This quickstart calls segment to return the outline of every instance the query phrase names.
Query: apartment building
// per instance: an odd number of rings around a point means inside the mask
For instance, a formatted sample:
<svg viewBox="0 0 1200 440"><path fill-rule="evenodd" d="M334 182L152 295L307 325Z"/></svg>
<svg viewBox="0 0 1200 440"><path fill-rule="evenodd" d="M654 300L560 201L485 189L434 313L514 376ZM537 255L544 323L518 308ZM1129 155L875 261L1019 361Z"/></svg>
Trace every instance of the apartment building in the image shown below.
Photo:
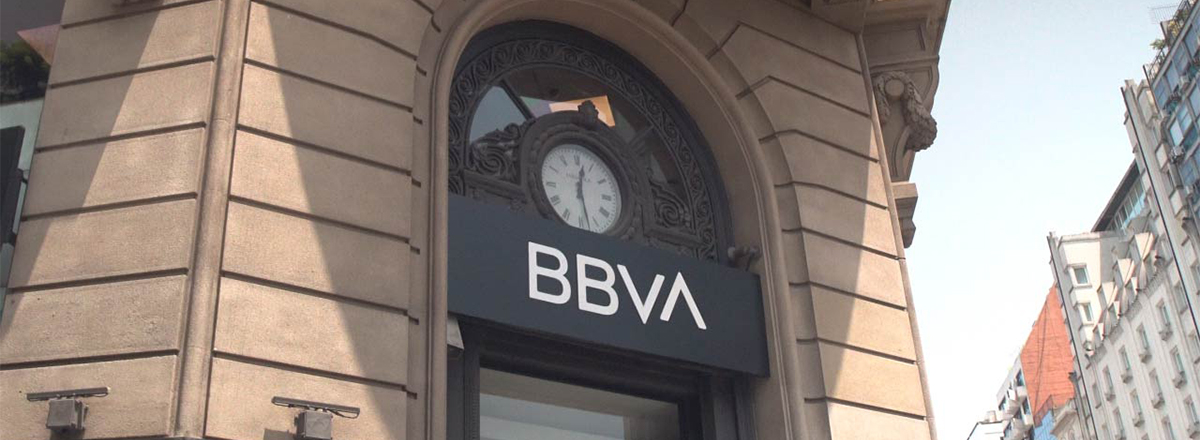
<svg viewBox="0 0 1200 440"><path fill-rule="evenodd" d="M1200 344L1180 278L1183 270L1171 250L1162 217L1158 214L1149 176L1132 163L1091 232L1064 236L1049 235L1051 265L1060 291L1076 364L1076 388L1080 395L1078 409L1090 439L1185 439L1200 435L1196 409L1196 376L1200 353Z"/></svg>
<svg viewBox="0 0 1200 440"><path fill-rule="evenodd" d="M999 424L1002 440L1035 440L1052 436L1058 426L1072 424L1075 392L1070 376L1073 369L1069 338L1062 316L1058 292L1054 286L1047 293L1041 309L1029 331L1026 340L996 396L997 407L987 413L982 422Z"/></svg>
<svg viewBox="0 0 1200 440"><path fill-rule="evenodd" d="M997 408L989 413L985 420L995 420L1003 423L1002 436L1003 440L1023 440L1029 438L1034 423L1034 419L1025 376L1019 357L1014 362L996 395Z"/></svg>

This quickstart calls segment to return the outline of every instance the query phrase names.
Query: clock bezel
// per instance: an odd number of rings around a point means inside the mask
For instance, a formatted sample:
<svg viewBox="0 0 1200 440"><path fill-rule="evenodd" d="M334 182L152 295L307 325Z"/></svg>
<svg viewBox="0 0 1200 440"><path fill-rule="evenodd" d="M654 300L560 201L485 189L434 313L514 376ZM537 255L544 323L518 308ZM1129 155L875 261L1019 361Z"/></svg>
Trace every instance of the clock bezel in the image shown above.
<svg viewBox="0 0 1200 440"><path fill-rule="evenodd" d="M621 189L621 183L617 177L612 165L601 157L595 150L579 142L561 142L554 146L546 149L545 155L541 158L541 179L540 186L543 193L548 196L550 191L546 185L546 179L545 170L551 155L560 150L569 151L577 151L582 150L592 155L605 175L612 180L612 186L615 190L617 199L615 204L616 217L612 218L610 214L605 219L611 218L611 222L602 229L595 229L592 221L594 217L585 219L589 226L586 230L596 233L605 234L616 228L625 208L625 197ZM568 219L564 219L558 209L553 209L554 214L565 223L578 227L578 224L574 224ZM584 212L588 212L586 195L580 195L584 200ZM589 169L589 175L596 171ZM579 157L579 153L574 153Z"/></svg>
<svg viewBox="0 0 1200 440"><path fill-rule="evenodd" d="M638 197L643 193L637 189L647 187L640 182L645 177L638 174L632 166L632 156L620 138L610 128L588 111L562 111L540 117L530 128L523 140L521 150L526 157L523 162L529 164L526 179L526 187L532 196L535 207L543 217L553 219L561 224L579 228L562 219L552 205L543 184L542 167L550 151L565 144L575 144L595 154L612 173L620 195L620 211L617 218L609 228L603 231L587 231L599 234L621 237L625 237L637 229L635 220L639 217L643 203ZM587 109L587 103L580 108Z"/></svg>

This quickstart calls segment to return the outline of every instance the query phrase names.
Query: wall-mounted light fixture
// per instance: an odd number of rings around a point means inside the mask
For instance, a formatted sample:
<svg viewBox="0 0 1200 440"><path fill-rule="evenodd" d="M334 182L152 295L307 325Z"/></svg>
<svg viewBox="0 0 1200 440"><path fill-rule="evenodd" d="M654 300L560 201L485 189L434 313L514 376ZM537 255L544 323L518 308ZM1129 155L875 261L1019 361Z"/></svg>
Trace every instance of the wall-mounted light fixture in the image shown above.
<svg viewBox="0 0 1200 440"><path fill-rule="evenodd" d="M27 394L27 400L31 402L48 401L48 411L46 427L54 432L63 433L76 432L84 430L88 407L79 398L96 397L106 397L109 393L109 387L90 388L32 393Z"/></svg>
<svg viewBox="0 0 1200 440"><path fill-rule="evenodd" d="M296 435L297 440L332 440L332 419L334 415L345 418L352 419L357 418L360 413L360 408L316 402L275 396L271 399L273 404L290 408L298 408L304 410L297 414L295 421L297 430Z"/></svg>

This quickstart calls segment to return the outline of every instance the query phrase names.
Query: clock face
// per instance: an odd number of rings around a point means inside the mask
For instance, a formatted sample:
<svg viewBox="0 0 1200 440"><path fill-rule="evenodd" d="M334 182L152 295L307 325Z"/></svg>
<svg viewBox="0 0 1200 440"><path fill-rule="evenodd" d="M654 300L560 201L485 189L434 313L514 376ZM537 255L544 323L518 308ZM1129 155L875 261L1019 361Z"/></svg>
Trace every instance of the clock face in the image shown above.
<svg viewBox="0 0 1200 440"><path fill-rule="evenodd" d="M576 144L562 144L551 149L543 159L541 173L541 186L552 208L561 220L575 227L599 233L607 232L613 228L620 216L622 208L621 190L615 175L605 162L591 150Z"/></svg>

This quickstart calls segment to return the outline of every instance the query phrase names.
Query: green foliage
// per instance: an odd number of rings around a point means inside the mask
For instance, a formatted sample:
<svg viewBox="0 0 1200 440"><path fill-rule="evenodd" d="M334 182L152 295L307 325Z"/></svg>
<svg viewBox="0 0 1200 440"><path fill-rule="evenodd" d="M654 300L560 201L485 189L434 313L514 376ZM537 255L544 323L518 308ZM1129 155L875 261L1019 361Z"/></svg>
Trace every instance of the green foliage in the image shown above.
<svg viewBox="0 0 1200 440"><path fill-rule="evenodd" d="M0 103L33 99L44 96L46 89L50 67L35 50L23 41L6 42L0 41Z"/></svg>
<svg viewBox="0 0 1200 440"><path fill-rule="evenodd" d="M1163 50L1166 46L1166 43L1164 39L1156 39L1150 45L1154 50L1159 51Z"/></svg>

